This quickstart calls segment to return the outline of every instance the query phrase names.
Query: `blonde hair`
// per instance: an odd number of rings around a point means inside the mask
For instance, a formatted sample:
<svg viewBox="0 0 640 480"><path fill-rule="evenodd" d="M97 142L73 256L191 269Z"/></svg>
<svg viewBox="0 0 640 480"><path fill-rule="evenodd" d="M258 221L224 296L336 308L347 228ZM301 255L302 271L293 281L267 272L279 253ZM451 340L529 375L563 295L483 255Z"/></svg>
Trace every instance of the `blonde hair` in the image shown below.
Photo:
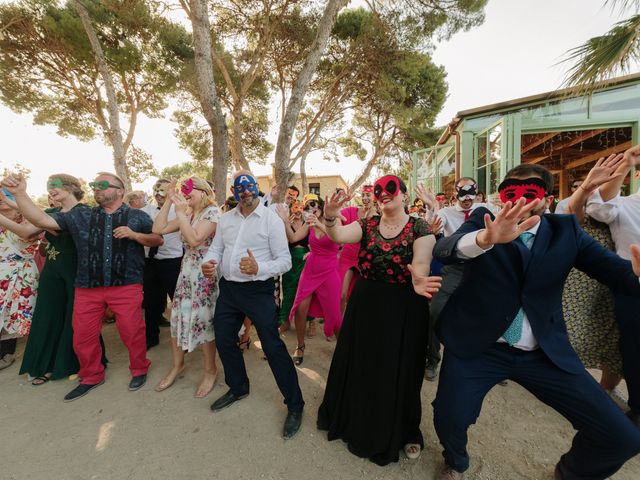
<svg viewBox="0 0 640 480"><path fill-rule="evenodd" d="M82 199L85 193L79 180L80 179L68 174L60 173L58 174L53 174L48 177L48 181L56 178L60 179L63 185L63 189L71 193L78 201Z"/></svg>
<svg viewBox="0 0 640 480"><path fill-rule="evenodd" d="M210 206L217 206L215 199L214 191L207 181L197 176L190 176L182 179L179 183L180 187L185 182L190 179L193 181L193 188L201 191L205 194L202 198L200 202L196 207L196 210L192 213L197 214L205 209Z"/></svg>
<svg viewBox="0 0 640 480"><path fill-rule="evenodd" d="M144 199L145 195L145 192L141 190L135 190L126 194L124 198L124 202L128 204L130 207L130 203L133 198L140 198Z"/></svg>

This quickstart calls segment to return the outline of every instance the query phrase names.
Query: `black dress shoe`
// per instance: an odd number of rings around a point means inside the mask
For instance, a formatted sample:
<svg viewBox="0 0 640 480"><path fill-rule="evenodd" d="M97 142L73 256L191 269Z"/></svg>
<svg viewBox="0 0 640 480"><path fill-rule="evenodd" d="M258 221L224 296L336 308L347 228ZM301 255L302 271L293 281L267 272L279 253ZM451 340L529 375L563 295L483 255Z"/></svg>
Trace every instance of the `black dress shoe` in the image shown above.
<svg viewBox="0 0 640 480"><path fill-rule="evenodd" d="M289 411L283 426L283 438L286 440L290 439L299 431L302 421L302 411L293 412Z"/></svg>
<svg viewBox="0 0 640 480"><path fill-rule="evenodd" d="M215 401L211 406L211 410L215 412L223 409L228 407L237 401L242 399L248 396L249 393L238 396L234 395L230 390Z"/></svg>
<svg viewBox="0 0 640 480"><path fill-rule="evenodd" d="M163 316L162 320L159 321L158 324L159 327L164 327L162 328L170 327L171 325L170 321L166 320Z"/></svg>
<svg viewBox="0 0 640 480"><path fill-rule="evenodd" d="M629 410L626 414L627 416L636 427L640 428L640 411L632 409L633 410Z"/></svg>
<svg viewBox="0 0 640 480"><path fill-rule="evenodd" d="M155 346L156 346L159 344L159 340L157 339L153 340L147 340L146 343L146 347L147 351Z"/></svg>
<svg viewBox="0 0 640 480"><path fill-rule="evenodd" d="M134 391L138 390L143 386L145 385L147 378L147 374L132 377L128 387L129 391Z"/></svg>
<svg viewBox="0 0 640 480"><path fill-rule="evenodd" d="M96 384L80 384L67 394L64 398L64 402L70 402L82 397L89 393L93 389L103 384L104 380Z"/></svg>

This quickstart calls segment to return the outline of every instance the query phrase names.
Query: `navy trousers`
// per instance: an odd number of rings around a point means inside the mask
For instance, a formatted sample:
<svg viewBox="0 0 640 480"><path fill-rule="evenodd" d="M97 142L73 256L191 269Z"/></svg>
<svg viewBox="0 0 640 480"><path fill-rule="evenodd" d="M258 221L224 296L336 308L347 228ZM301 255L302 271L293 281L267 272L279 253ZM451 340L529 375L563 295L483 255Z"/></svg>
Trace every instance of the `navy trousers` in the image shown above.
<svg viewBox="0 0 640 480"><path fill-rule="evenodd" d="M640 299L638 298L621 295L615 295L615 309L616 321L619 327L620 335L620 341L619 345L623 362L623 371L629 393L629 407L634 411L640 413Z"/></svg>
<svg viewBox="0 0 640 480"><path fill-rule="evenodd" d="M263 350L288 409L293 412L302 411L304 404L296 371L285 345L279 335L277 313L274 298L274 280L270 279L265 281L237 282L228 281L222 278L219 284L219 292L214 315L214 328L216 345L225 371L225 381L232 393L238 396L249 394L250 387L242 353L237 345L238 333L246 315L252 320L260 339Z"/></svg>
<svg viewBox="0 0 640 480"><path fill-rule="evenodd" d="M480 413L483 400L490 389L499 382L508 379L520 384L537 398L557 411L571 422L577 431L570 450L562 456L558 465L564 480L594 480L605 479L614 473L630 458L640 452L640 432L616 405L586 370L578 374L569 373L556 367L541 349L529 352L496 343L492 348L478 356L465 359L456 356L445 349L437 394L433 403L435 430L444 449L443 455L446 463L461 473L469 467L469 458L466 448L468 427L475 422ZM514 428L518 428L518 418L513 418Z"/></svg>
<svg viewBox="0 0 640 480"><path fill-rule="evenodd" d="M175 291L178 278L180 273L182 257L166 259L145 258L143 291L144 295L143 304L145 311L146 337L148 342L154 342L159 340L159 325L162 320L164 312L166 308L166 302L167 294L172 301Z"/></svg>

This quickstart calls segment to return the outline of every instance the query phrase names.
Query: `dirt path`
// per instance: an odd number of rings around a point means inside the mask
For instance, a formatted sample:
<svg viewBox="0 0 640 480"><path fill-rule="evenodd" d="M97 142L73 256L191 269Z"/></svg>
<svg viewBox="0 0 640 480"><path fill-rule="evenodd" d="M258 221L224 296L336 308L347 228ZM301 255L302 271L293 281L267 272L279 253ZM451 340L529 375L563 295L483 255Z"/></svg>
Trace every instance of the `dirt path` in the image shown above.
<svg viewBox="0 0 640 480"><path fill-rule="evenodd" d="M302 429L293 440L286 442L280 437L285 409L254 332L254 343L245 356L251 383L251 395L227 410L214 414L209 409L210 404L227 389L221 380L205 400L192 398L201 372L200 352L188 355L188 372L167 391L158 394L152 389L170 365L167 329L163 329L161 345L149 352L152 365L147 386L137 392L128 392L129 373L126 353L112 324L104 329L110 363L106 383L84 398L66 405L61 399L75 384L67 380L52 382L35 388L18 374L20 358L11 368L0 372L0 423L2 435L0 446L0 480L187 479L294 479L298 480L409 479L431 480L442 465L440 450L433 428L431 402L435 394L435 384L425 382L422 395L424 410L422 424L427 449L417 461L402 460L383 468L351 455L340 441L327 442L326 435L315 429L315 415L321 399L334 343L326 342L321 335L307 342L307 354L299 375L306 402L306 413ZM561 454L568 449L573 432L569 423L513 382L506 387L496 387L488 396L478 423L471 429L469 449L473 466L465 477L470 480L497 480L552 479L553 467ZM637 480L640 476L640 457L635 457L613 479L618 480ZM294 333L287 333L286 341L291 351L295 343Z"/></svg>

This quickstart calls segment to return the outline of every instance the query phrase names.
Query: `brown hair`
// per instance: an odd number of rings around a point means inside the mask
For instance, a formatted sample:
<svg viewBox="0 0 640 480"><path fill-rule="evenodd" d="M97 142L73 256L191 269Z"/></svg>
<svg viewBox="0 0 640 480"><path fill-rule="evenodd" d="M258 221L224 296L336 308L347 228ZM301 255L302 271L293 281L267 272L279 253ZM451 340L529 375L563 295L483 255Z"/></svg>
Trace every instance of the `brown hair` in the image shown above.
<svg viewBox="0 0 640 480"><path fill-rule="evenodd" d="M63 189L73 194L75 198L79 201L83 198L85 193L79 180L75 177L68 174L61 173L57 174L53 174L48 177L48 181L56 178L60 179L63 185Z"/></svg>

